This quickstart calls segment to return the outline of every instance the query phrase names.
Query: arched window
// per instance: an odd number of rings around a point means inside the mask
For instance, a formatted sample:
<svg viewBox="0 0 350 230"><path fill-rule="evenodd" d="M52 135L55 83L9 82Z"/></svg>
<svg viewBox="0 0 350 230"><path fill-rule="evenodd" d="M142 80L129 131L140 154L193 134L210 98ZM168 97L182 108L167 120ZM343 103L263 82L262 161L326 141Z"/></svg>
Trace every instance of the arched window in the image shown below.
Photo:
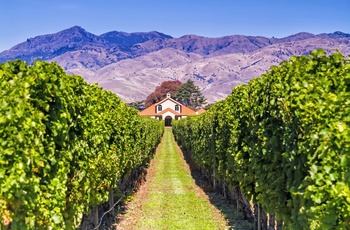
<svg viewBox="0 0 350 230"><path fill-rule="evenodd" d="M158 105L158 112L162 111L162 105Z"/></svg>
<svg viewBox="0 0 350 230"><path fill-rule="evenodd" d="M179 111L180 110L179 105L175 105L175 111Z"/></svg>

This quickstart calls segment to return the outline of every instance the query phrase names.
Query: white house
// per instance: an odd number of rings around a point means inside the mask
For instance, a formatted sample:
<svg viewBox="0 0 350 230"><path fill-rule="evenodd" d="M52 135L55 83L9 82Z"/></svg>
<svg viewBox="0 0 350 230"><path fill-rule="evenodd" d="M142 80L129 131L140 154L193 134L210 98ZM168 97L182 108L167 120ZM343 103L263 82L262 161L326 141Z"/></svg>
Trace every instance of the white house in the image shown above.
<svg viewBox="0 0 350 230"><path fill-rule="evenodd" d="M178 120L182 118L186 117L190 115L193 115L204 112L206 110L201 110L197 111L197 112L183 105L170 97L170 93L168 93L166 98L161 101L150 106L144 110L140 112L140 115L145 116L147 116L161 120L165 120L165 125L167 126L171 126L171 121L174 120Z"/></svg>

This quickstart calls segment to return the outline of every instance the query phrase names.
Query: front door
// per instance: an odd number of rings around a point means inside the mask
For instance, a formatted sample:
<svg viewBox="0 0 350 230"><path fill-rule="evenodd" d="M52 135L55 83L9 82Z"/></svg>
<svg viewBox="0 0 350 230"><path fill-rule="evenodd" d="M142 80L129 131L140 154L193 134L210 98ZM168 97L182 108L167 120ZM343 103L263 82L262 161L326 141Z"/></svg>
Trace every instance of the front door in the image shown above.
<svg viewBox="0 0 350 230"><path fill-rule="evenodd" d="M165 126L171 126L172 118L171 116L167 116L166 118L165 116Z"/></svg>

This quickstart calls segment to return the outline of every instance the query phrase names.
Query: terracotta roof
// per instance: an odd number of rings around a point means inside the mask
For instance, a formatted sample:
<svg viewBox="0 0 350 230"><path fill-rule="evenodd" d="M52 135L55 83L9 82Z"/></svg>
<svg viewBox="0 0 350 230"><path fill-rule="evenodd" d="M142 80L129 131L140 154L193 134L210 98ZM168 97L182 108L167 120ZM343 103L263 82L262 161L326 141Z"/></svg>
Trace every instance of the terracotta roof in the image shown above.
<svg viewBox="0 0 350 230"><path fill-rule="evenodd" d="M181 110L181 115L186 115L186 116L190 115L194 115L197 113L195 111L183 105L182 106Z"/></svg>
<svg viewBox="0 0 350 230"><path fill-rule="evenodd" d="M184 115L179 113L180 112L177 112L170 108L166 108L166 109L158 113L157 115L162 115L167 112L170 112L176 115Z"/></svg>
<svg viewBox="0 0 350 230"><path fill-rule="evenodd" d="M156 110L154 105L152 105L142 111L138 113L141 115L148 116L154 116L156 114Z"/></svg>
<svg viewBox="0 0 350 230"><path fill-rule="evenodd" d="M182 106L182 104L175 100L170 97L169 98L167 97L165 98L159 102L152 105L153 107L153 105L157 105L162 103L167 100L170 100L174 102L174 103L181 104Z"/></svg>
<svg viewBox="0 0 350 230"><path fill-rule="evenodd" d="M197 112L196 110L196 114L201 114L207 111L203 108L199 109Z"/></svg>
<svg viewBox="0 0 350 230"><path fill-rule="evenodd" d="M171 112L176 115L184 115L186 116L191 115L195 115L196 113L195 111L183 105L175 100L171 98L166 98L161 101L150 106L144 110L138 113L143 116L154 116L161 115L168 111ZM162 103L167 100L170 100L177 104L180 104L181 106L181 113L175 111L169 108L167 108L161 112L157 113L156 111L156 107L157 105Z"/></svg>

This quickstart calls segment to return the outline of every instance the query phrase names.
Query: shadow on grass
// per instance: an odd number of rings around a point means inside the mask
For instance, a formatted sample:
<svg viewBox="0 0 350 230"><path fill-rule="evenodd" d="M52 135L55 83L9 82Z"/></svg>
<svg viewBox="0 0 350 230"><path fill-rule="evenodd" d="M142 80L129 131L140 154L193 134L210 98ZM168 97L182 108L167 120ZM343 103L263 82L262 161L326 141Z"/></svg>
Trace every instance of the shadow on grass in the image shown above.
<svg viewBox="0 0 350 230"><path fill-rule="evenodd" d="M123 190L124 195L115 196L114 199L115 202L120 199L120 200L113 209L110 209L108 201L98 207L100 212L99 219L105 211L109 209L111 211L105 215L98 229L101 230L113 230L117 229L117 226L120 222L125 217L124 214L126 214L128 210L127 204L131 199L132 196L140 189L141 185L145 183L148 172L147 168L143 168L139 169L136 169L131 172L129 176L121 179L118 184L118 188Z"/></svg>
<svg viewBox="0 0 350 230"><path fill-rule="evenodd" d="M245 230L254 230L254 224L245 219L243 213L237 209L236 204L230 203L230 201L223 196L220 192L214 190L213 186L211 185L192 160L184 153L184 157L191 171L191 175L197 185L198 186L203 189L212 204L218 209L219 209L226 220L230 229Z"/></svg>

